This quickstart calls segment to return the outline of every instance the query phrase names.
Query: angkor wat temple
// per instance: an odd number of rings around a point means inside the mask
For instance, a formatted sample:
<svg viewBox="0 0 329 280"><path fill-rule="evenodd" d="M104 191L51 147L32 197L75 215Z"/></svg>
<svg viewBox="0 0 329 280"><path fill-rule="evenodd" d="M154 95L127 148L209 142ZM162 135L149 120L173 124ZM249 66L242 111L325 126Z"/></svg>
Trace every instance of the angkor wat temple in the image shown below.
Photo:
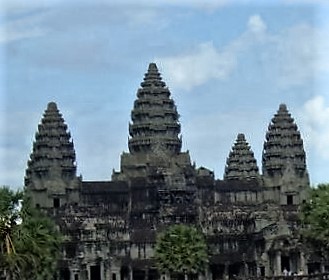
<svg viewBox="0 0 329 280"><path fill-rule="evenodd" d="M160 275L156 269L153 255L156 233L175 223L193 224L200 228L206 236L209 248L209 267L204 275L199 275L199 279L227 279L233 277L273 276L281 275L284 269L295 272L311 273L328 269L328 265L321 255L309 250L299 237L300 220L298 215L301 205L306 199L310 185L303 144L300 133L286 106L282 103L270 122L263 147L262 168L260 173L253 153L244 135L239 133L232 148L228 153L223 179L216 179L213 172L203 167L198 168L191 161L189 152L182 152L179 116L173 99L155 64L151 63L138 91L132 110L128 144L129 152L122 153L120 171L114 171L110 181L85 181L76 174L76 156L71 136L62 116L54 102L49 103L36 133L32 151L26 171L25 186L31 195L33 204L47 212L55 219L67 239L63 245L63 255L60 261L57 279L70 280L138 280L169 279L169 275Z"/></svg>

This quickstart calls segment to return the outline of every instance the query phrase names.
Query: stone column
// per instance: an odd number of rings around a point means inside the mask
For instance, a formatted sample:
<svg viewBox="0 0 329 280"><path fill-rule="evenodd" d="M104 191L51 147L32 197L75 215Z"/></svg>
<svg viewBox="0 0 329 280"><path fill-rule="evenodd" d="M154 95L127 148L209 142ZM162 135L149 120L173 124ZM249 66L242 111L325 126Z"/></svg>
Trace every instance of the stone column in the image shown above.
<svg viewBox="0 0 329 280"><path fill-rule="evenodd" d="M325 273L325 266L323 262L325 260L321 260L320 267L320 273Z"/></svg>
<svg viewBox="0 0 329 280"><path fill-rule="evenodd" d="M244 277L248 277L249 275L249 268L247 262L244 262L244 268L243 266L244 270Z"/></svg>
<svg viewBox="0 0 329 280"><path fill-rule="evenodd" d="M147 267L145 267L145 271L144 280L148 280L149 278L149 268Z"/></svg>
<svg viewBox="0 0 329 280"><path fill-rule="evenodd" d="M133 280L133 269L131 265L128 266L129 272L128 280Z"/></svg>
<svg viewBox="0 0 329 280"><path fill-rule="evenodd" d="M305 257L303 252L300 252L299 266L299 270L302 270L304 274L307 274L307 270L305 262Z"/></svg>
<svg viewBox="0 0 329 280"><path fill-rule="evenodd" d="M105 279L108 280L112 280L111 275L111 270L109 266L107 266L105 272Z"/></svg>
<svg viewBox="0 0 329 280"><path fill-rule="evenodd" d="M203 279L208 280L208 279L212 279L212 274L210 270L210 267L208 266L205 271L205 274Z"/></svg>
<svg viewBox="0 0 329 280"><path fill-rule="evenodd" d="M276 258L275 274L275 276L279 276L282 275L281 260L281 253L282 252L278 251L276 253L275 259Z"/></svg>
<svg viewBox="0 0 329 280"><path fill-rule="evenodd" d="M270 266L269 256L267 252L264 252L261 256L261 260L262 260L261 262L264 267L264 270L265 276L272 276L272 274ZM256 264L259 266L259 263Z"/></svg>
<svg viewBox="0 0 329 280"><path fill-rule="evenodd" d="M121 272L117 271L112 272L116 275L116 280L120 280L120 273Z"/></svg>
<svg viewBox="0 0 329 280"><path fill-rule="evenodd" d="M104 277L105 277L105 279L106 280L106 275L105 276L104 266L104 261L101 261L100 264L100 270L101 280L104 280Z"/></svg>
<svg viewBox="0 0 329 280"><path fill-rule="evenodd" d="M88 269L86 265L83 265L81 268L79 275L80 274L79 280L88 280Z"/></svg>
<svg viewBox="0 0 329 280"><path fill-rule="evenodd" d="M225 279L229 279L229 263L227 262L225 262L225 265L223 278Z"/></svg>
<svg viewBox="0 0 329 280"><path fill-rule="evenodd" d="M87 265L87 278L88 280L92 278L91 277L90 265Z"/></svg>
<svg viewBox="0 0 329 280"><path fill-rule="evenodd" d="M169 273L164 273L166 274L161 274L161 275L160 279L163 280L163 279L166 280L170 280L170 277Z"/></svg>

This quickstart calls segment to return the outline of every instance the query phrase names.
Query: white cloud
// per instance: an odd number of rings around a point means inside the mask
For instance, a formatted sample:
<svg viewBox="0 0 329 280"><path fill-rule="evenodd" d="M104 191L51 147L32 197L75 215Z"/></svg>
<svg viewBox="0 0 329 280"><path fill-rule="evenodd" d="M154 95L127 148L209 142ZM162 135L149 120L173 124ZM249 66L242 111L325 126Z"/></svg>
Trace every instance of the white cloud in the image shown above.
<svg viewBox="0 0 329 280"><path fill-rule="evenodd" d="M203 43L196 47L193 51L181 54L175 56L158 59L163 66L165 75L173 88L180 88L186 90L190 90L194 87L204 84L210 80L215 79L220 80L224 80L229 77L236 67L239 54L244 50L247 49L256 42L262 41L267 27L260 15L254 15L249 18L247 25L247 30L239 37L228 44L221 50L216 48L212 42Z"/></svg>
<svg viewBox="0 0 329 280"><path fill-rule="evenodd" d="M0 26L0 43L7 43L11 41L20 40L20 39L37 37L45 35L48 31L39 23L43 19L43 15L39 15L37 16L33 16L10 21L1 25Z"/></svg>
<svg viewBox="0 0 329 280"><path fill-rule="evenodd" d="M189 53L179 56L161 59L159 64L163 65L165 75L168 79L169 84L175 87L175 86L189 90L195 86L201 85L211 79L225 79L231 72L234 68L236 63L235 58L230 52L219 52L214 46L212 42L209 42L199 45L196 49Z"/></svg>
<svg viewBox="0 0 329 280"><path fill-rule="evenodd" d="M254 15L250 17L248 21L248 29L253 32L256 33L261 33L266 31L267 27L265 23L261 17L259 16L261 15Z"/></svg>
<svg viewBox="0 0 329 280"><path fill-rule="evenodd" d="M301 114L301 118L303 121L303 131L305 134L306 145L311 149L314 149L317 156L323 159L329 159L329 105L326 104L323 96L317 96L307 101L304 105Z"/></svg>
<svg viewBox="0 0 329 280"><path fill-rule="evenodd" d="M133 0L119 0L115 1L109 0L101 0L98 2L112 4L113 2L117 4L120 4L137 6L142 7L140 6L155 7L161 7L166 6L166 7L170 6L175 7L187 7L205 10L208 11L212 11L216 9L226 5L230 3L229 0L183 0L179 1L175 0L161 0L153 1L145 0L141 0L137 2Z"/></svg>
<svg viewBox="0 0 329 280"><path fill-rule="evenodd" d="M59 4L59 3L63 3L66 1L62 0L41 1L39 0L31 0L27 1L23 0L2 0L0 6L1 8L3 13L12 14L18 14L38 9L46 8L55 6Z"/></svg>
<svg viewBox="0 0 329 280"><path fill-rule="evenodd" d="M316 47L314 38L315 32L314 28L304 24L302 24L289 29L280 34L276 38L277 53L278 75L278 82L281 87L288 88L291 86L300 86L313 79L316 71L315 67L316 59ZM274 60L273 56L272 60Z"/></svg>
<svg viewBox="0 0 329 280"><path fill-rule="evenodd" d="M266 23L260 15L256 14L249 17L245 32L244 32L221 49L217 48L213 43L204 43L197 46L193 52L187 52L159 59L162 63L167 73L165 74L173 87L189 90L196 86L204 84L212 79L223 80L229 78L233 71L242 64L245 57L252 57L252 53L259 58L257 65L258 69L250 69L250 71L259 71L260 76L264 74L261 69L265 69L268 73L269 81L280 90L298 86L302 86L313 81L318 75L329 72L329 62L328 58L329 48L329 28L325 27L318 29L306 24L299 24L273 34L268 31Z"/></svg>

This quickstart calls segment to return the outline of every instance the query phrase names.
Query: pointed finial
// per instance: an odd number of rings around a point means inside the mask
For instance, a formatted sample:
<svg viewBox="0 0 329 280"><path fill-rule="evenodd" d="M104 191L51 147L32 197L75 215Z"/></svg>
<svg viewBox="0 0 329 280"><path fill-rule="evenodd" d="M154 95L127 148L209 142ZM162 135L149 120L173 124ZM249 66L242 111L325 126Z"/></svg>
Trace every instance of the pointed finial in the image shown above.
<svg viewBox="0 0 329 280"><path fill-rule="evenodd" d="M47 110L54 111L58 110L57 109L57 104L54 102L49 102L47 106Z"/></svg>
<svg viewBox="0 0 329 280"><path fill-rule="evenodd" d="M282 104L284 103L280 104L279 109L279 111L287 111L287 107L286 104Z"/></svg>
<svg viewBox="0 0 329 280"><path fill-rule="evenodd" d="M245 135L243 133L239 133L237 137L237 141L245 141Z"/></svg>
<svg viewBox="0 0 329 280"><path fill-rule="evenodd" d="M158 72L158 69L156 63L150 63L148 68L148 72Z"/></svg>

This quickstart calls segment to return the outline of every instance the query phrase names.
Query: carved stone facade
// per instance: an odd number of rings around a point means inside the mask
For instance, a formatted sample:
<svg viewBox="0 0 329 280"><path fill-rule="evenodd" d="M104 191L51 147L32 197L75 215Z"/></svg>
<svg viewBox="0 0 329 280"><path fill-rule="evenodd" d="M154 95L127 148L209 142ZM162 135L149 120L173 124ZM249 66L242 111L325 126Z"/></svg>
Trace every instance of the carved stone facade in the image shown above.
<svg viewBox="0 0 329 280"><path fill-rule="evenodd" d="M169 276L160 276L155 267L153 256L156 234L171 224L182 223L197 225L206 236L209 247L210 262L205 275L199 275L200 279L225 279L237 276L265 276L282 275L284 268L293 272L302 271L306 273L324 270L326 263L316 254L311 255L305 245L301 243L298 233L299 224L298 213L301 205L306 198L309 182L302 139L295 123L285 105L281 105L270 123L264 144L261 174L249 145L243 134L239 134L229 154L223 180L215 179L213 172L203 167L199 168L191 163L189 152L181 152L181 142L179 116L170 92L163 81L155 64L151 63L138 92L131 115L131 123L129 127L129 152L122 154L120 171L114 171L110 181L84 181L76 175L75 150L67 127L55 103L49 103L39 126L26 172L25 183L35 205L48 212L57 222L67 239L63 246L63 256L59 264L58 279L73 280L167 279Z"/></svg>

